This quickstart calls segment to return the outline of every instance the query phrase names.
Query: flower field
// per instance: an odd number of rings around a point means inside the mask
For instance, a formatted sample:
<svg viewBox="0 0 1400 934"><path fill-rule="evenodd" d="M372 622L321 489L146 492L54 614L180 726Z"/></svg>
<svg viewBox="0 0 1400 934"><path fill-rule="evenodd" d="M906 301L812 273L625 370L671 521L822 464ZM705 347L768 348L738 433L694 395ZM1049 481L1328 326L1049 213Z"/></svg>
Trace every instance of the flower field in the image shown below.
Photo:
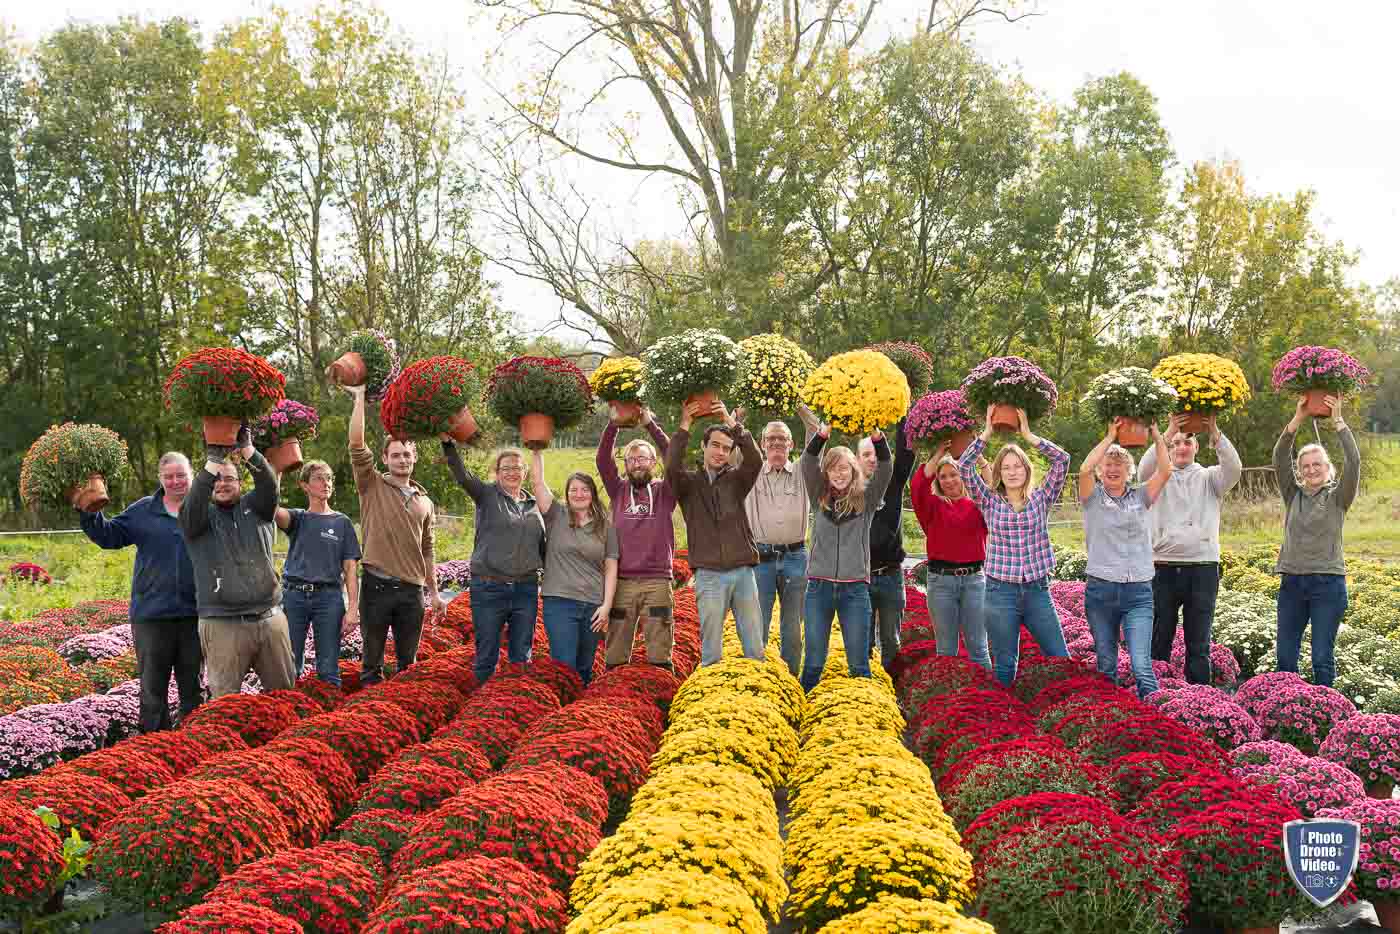
<svg viewBox="0 0 1400 934"><path fill-rule="evenodd" d="M644 931L669 932L1172 932L1187 924L1233 930L1307 919L1312 907L1285 875L1278 826L1301 816L1348 815L1366 828L1354 895L1384 906L1400 884L1392 853L1400 850L1400 689L1400 655L1393 623L1400 582L1386 567L1358 566L1338 653L1338 691L1272 670L1273 609L1264 555L1227 557L1209 685L1185 684L1183 646L1157 668L1162 690L1139 702L1124 654L1117 688L1096 676L1080 581L1062 579L1052 587L1072 657L1046 660L1026 638L1021 675L1011 692L963 657L937 657L925 594L911 585L900 657L869 680L848 678L838 634L820 684L806 697L775 651L763 663L744 659L730 631L723 662L701 670L694 592L676 591L676 676L635 659L584 687L572 672L547 660L547 636L537 621L536 660L475 684L470 603L464 595L426 623L419 665L379 686L360 688L357 638L340 645L344 691L304 678L293 691L262 692L251 676L243 693L203 705L174 731L137 737L134 662L124 605L111 601L47 612L0 633L0 837L13 867L0 884L0 918L43 918L62 882L102 892L81 917L123 912L162 932Z"/></svg>

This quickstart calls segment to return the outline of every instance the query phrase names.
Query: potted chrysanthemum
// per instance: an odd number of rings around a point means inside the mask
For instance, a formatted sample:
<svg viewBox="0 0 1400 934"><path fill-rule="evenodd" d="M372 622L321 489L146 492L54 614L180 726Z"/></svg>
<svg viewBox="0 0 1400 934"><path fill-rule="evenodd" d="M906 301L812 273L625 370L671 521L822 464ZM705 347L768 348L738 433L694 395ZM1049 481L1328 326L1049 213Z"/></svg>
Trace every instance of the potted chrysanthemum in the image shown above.
<svg viewBox="0 0 1400 934"><path fill-rule="evenodd" d="M982 412L989 406L994 406L991 419L993 428L1015 431L1019 428L1019 420L1014 410L1018 408L1025 410L1028 422L1033 422L1054 409L1058 401L1058 391L1054 382L1034 363L1020 356L989 357L967 374L962 383L962 388L975 412Z"/></svg>
<svg viewBox="0 0 1400 934"><path fill-rule="evenodd" d="M1117 423L1117 442L1124 447L1145 447L1149 440L1148 424L1173 411L1177 402L1177 392L1171 385L1141 367L1123 367L1098 375L1092 382L1082 400L1092 407L1100 421Z"/></svg>
<svg viewBox="0 0 1400 934"><path fill-rule="evenodd" d="M303 464L301 442L315 438L320 416L313 407L291 399L284 399L277 404L272 411L258 419L253 425L253 438L255 447L262 452L274 470L280 473L296 470Z"/></svg>
<svg viewBox="0 0 1400 934"><path fill-rule="evenodd" d="M880 352L889 357L904 374L910 387L911 397L916 398L923 396L928 390L932 382L933 364L931 356L917 344L905 341L891 341L870 345L867 349Z"/></svg>
<svg viewBox="0 0 1400 934"><path fill-rule="evenodd" d="M716 330L696 328L662 338L642 354L645 370L642 397L650 401L687 406L698 404L704 409L698 415L708 414L723 394L727 394L734 384L743 363L743 353L735 342Z"/></svg>
<svg viewBox="0 0 1400 934"><path fill-rule="evenodd" d="M334 382L343 387L364 386L366 390L366 400L379 401L400 371L400 365L395 342L380 331L371 329L352 332L347 341L347 349L327 370L327 376Z"/></svg>
<svg viewBox="0 0 1400 934"><path fill-rule="evenodd" d="M262 358L236 348L205 348L185 356L174 367L164 383L163 392L165 406L188 416L202 418L206 443L233 446L241 423L269 412L285 396L285 376Z"/></svg>
<svg viewBox="0 0 1400 934"><path fill-rule="evenodd" d="M485 399L492 412L504 422L518 425L522 444L534 451L548 447L555 430L576 426L592 408L593 398L588 381L575 364L555 357L518 356L497 366L490 377L485 392Z"/></svg>
<svg viewBox="0 0 1400 934"><path fill-rule="evenodd" d="M863 435L895 425L908 411L911 399L908 382L903 373L886 354L872 350L857 350L831 356L811 373L803 387L802 400L831 428L849 435Z"/></svg>
<svg viewBox="0 0 1400 934"><path fill-rule="evenodd" d="M1328 395L1339 396L1355 392L1365 386L1370 376L1369 370L1352 356L1338 349L1318 346L1300 346L1291 350L1280 359L1272 370L1272 386L1277 391L1305 395L1307 413L1314 416L1327 416L1331 414L1324 400Z"/></svg>
<svg viewBox="0 0 1400 934"><path fill-rule="evenodd" d="M21 498L33 507L46 506L60 509L67 504L86 512L100 512L109 502L107 485L124 477L128 469L127 445L115 432L98 425L67 422L50 428L32 444L22 463L20 479Z"/></svg>
<svg viewBox="0 0 1400 934"><path fill-rule="evenodd" d="M381 422L392 437L403 441L430 438L446 433L462 444L477 434L477 425L468 405L479 393L480 377L472 362L459 357L442 355L414 362L404 369L391 384L380 405Z"/></svg>
<svg viewBox="0 0 1400 934"><path fill-rule="evenodd" d="M751 411L773 414L789 414L795 409L804 383L816 365L809 354L793 341L778 334L769 333L751 336L739 342L739 347L744 355L744 362L735 389L738 402Z"/></svg>
<svg viewBox="0 0 1400 934"><path fill-rule="evenodd" d="M643 366L641 360L632 356L606 358L588 377L590 389L596 397L610 406L618 423L624 425L633 425L639 421L642 409L640 394L643 378Z"/></svg>
<svg viewBox="0 0 1400 934"><path fill-rule="evenodd" d="M1170 356L1159 362L1152 371L1152 375L1166 381L1177 393L1178 398L1176 410L1186 416L1181 429L1190 434L1204 430L1206 416L1223 412L1248 400L1252 394L1243 370L1234 362L1213 354L1184 353Z"/></svg>
<svg viewBox="0 0 1400 934"><path fill-rule="evenodd" d="M906 439L910 446L930 455L945 441L949 442L949 453L954 457L959 457L976 434L976 420L969 410L966 395L960 388L928 393L915 401L908 414L905 424Z"/></svg>

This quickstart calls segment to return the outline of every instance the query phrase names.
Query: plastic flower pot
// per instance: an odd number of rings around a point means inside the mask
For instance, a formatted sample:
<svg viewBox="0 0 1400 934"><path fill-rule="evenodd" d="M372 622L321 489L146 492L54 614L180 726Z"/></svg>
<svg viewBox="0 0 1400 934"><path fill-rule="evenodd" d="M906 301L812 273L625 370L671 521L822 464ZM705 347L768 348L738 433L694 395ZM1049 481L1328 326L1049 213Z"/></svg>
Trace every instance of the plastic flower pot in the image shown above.
<svg viewBox="0 0 1400 934"><path fill-rule="evenodd" d="M1117 426L1117 443L1123 447L1145 447L1149 442L1149 433L1147 425L1142 419L1125 416L1120 416L1114 419Z"/></svg>
<svg viewBox="0 0 1400 934"><path fill-rule="evenodd" d="M1192 434L1196 434L1204 431L1206 427L1206 417L1205 413L1196 411L1182 413L1184 417L1183 418L1180 425L1181 430L1185 433Z"/></svg>
<svg viewBox="0 0 1400 934"><path fill-rule="evenodd" d="M1306 414L1316 417L1327 417L1331 415L1331 409L1324 400L1329 395L1334 394L1328 389L1311 389L1304 393Z"/></svg>
<svg viewBox="0 0 1400 934"><path fill-rule="evenodd" d="M1370 901L1376 913L1379 925L1394 934L1400 934L1400 899L1377 898Z"/></svg>
<svg viewBox="0 0 1400 934"><path fill-rule="evenodd" d="M85 485L73 487L69 494L70 501L75 508L81 511L91 513L99 512L107 506L110 501L105 480L100 474L92 474Z"/></svg>
<svg viewBox="0 0 1400 934"><path fill-rule="evenodd" d="M228 416L202 416L204 438L207 444L223 446L234 446L241 423L239 418Z"/></svg>
<svg viewBox="0 0 1400 934"><path fill-rule="evenodd" d="M369 377L369 367L365 366L365 358L350 349L338 357L336 361L326 368L326 374L337 386L363 386Z"/></svg>
<svg viewBox="0 0 1400 934"><path fill-rule="evenodd" d="M532 450L541 450L550 446L554 430L554 420L552 416L539 413L530 413L521 417L518 426L522 444Z"/></svg>
<svg viewBox="0 0 1400 934"><path fill-rule="evenodd" d="M976 436L976 432L970 428L956 433L949 440L949 455L956 459L960 458L962 454L972 442Z"/></svg>
<svg viewBox="0 0 1400 934"><path fill-rule="evenodd" d="M469 407L464 406L458 414L453 418L448 427L448 433L457 443L466 443L478 433L478 425Z"/></svg>
<svg viewBox="0 0 1400 934"><path fill-rule="evenodd" d="M271 466L277 473L283 473L299 469L303 464L303 456L299 439L290 439L268 449L263 454Z"/></svg>
<svg viewBox="0 0 1400 934"><path fill-rule="evenodd" d="M695 414L702 416L712 414L715 410L718 400L718 393L711 389L691 394L684 400L684 405L688 407L694 404L699 404L705 407Z"/></svg>
<svg viewBox="0 0 1400 934"><path fill-rule="evenodd" d="M998 403L993 406L991 418L991 423L994 430L1002 430L1015 431L1019 430L1020 424L1019 418L1015 407L1007 404Z"/></svg>
<svg viewBox="0 0 1400 934"><path fill-rule="evenodd" d="M614 402L610 403L613 418L620 426L631 427L640 423L642 406L640 402Z"/></svg>

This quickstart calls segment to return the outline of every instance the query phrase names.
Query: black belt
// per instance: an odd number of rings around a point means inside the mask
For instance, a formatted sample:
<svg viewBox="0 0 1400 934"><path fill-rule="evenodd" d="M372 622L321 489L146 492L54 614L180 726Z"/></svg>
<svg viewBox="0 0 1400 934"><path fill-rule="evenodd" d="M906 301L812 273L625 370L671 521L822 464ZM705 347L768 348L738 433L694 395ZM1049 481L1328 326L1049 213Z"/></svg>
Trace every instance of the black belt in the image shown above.
<svg viewBox="0 0 1400 934"><path fill-rule="evenodd" d="M805 542L799 542L784 544L770 544L758 543L756 546L759 552L760 562L776 560L779 556L798 552L805 548Z"/></svg>
<svg viewBox="0 0 1400 934"><path fill-rule="evenodd" d="M319 590L335 588L340 589L340 583L315 583L299 581L284 581L283 584L284 589L296 590L306 592L313 592Z"/></svg>
<svg viewBox="0 0 1400 934"><path fill-rule="evenodd" d="M406 588L423 589L421 585L403 580L362 565L364 572L364 576L371 578L375 581L382 585L397 588Z"/></svg>
<svg viewBox="0 0 1400 934"><path fill-rule="evenodd" d="M897 573L902 573L902 564L893 564L872 568L871 573L872 576L885 576Z"/></svg>
<svg viewBox="0 0 1400 934"><path fill-rule="evenodd" d="M927 566L928 573L946 576L968 576L981 573L983 569L983 562L975 562L964 564L954 564L948 563L936 565L931 561Z"/></svg>
<svg viewBox="0 0 1400 934"><path fill-rule="evenodd" d="M231 620L260 621L271 617L281 611L280 606L274 606L258 613L234 614L222 614L218 615L201 617L202 619L221 620Z"/></svg>
<svg viewBox="0 0 1400 934"><path fill-rule="evenodd" d="M1219 562L1208 562L1154 562L1154 567L1161 568L1175 568L1204 567L1219 567Z"/></svg>

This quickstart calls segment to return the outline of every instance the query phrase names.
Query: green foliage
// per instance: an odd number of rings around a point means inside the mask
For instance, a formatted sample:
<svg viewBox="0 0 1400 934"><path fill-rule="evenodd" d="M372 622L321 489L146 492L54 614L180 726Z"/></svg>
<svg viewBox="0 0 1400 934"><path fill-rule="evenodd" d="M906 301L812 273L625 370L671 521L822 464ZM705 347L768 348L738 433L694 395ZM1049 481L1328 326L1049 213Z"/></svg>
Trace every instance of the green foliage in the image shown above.
<svg viewBox="0 0 1400 934"><path fill-rule="evenodd" d="M575 426L592 410L593 398L587 380L573 363L553 358L525 356L514 358L499 365L493 372L485 392L485 399L492 412L505 424L514 424L527 414L537 413L552 416L556 429L566 429Z"/></svg>
<svg viewBox="0 0 1400 934"><path fill-rule="evenodd" d="M61 509L70 508L69 493L75 487L85 484L92 474L101 475L114 488L119 487L128 474L127 444L112 431L101 426L68 422L51 428L35 441L26 456L21 474L21 491L24 499L31 505Z"/></svg>
<svg viewBox="0 0 1400 934"><path fill-rule="evenodd" d="M1170 386L1141 367L1124 367L1096 376L1082 400L1092 406L1095 415L1101 422L1107 422L1117 416L1131 417L1155 422L1172 412L1176 404L1176 393Z"/></svg>

